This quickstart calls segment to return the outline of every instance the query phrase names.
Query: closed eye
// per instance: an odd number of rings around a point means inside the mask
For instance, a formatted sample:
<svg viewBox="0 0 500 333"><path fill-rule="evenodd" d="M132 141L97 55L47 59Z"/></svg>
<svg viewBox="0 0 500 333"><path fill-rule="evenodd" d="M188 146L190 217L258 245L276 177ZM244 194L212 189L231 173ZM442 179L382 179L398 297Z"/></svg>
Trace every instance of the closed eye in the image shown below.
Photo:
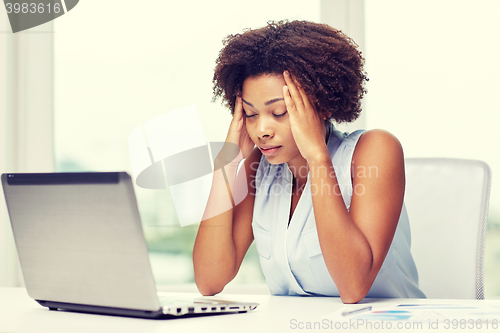
<svg viewBox="0 0 500 333"><path fill-rule="evenodd" d="M243 113L245 118L250 118L256 116L256 114L253 114L249 115L245 112Z"/></svg>
<svg viewBox="0 0 500 333"><path fill-rule="evenodd" d="M274 114L273 113L274 117L278 118L282 117L287 114L287 111L284 112L284 113L277 115L278 114Z"/></svg>

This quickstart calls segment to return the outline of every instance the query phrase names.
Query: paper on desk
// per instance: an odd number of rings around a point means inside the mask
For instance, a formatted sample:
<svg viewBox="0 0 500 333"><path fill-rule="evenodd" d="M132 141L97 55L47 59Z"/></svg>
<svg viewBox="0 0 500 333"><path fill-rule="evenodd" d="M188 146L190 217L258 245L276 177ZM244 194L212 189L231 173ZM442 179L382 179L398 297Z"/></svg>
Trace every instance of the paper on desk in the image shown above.
<svg viewBox="0 0 500 333"><path fill-rule="evenodd" d="M366 305L362 306L358 304L358 307L347 305L342 308L334 312L327 317L334 318L341 321L345 321L363 319L365 320L404 321L412 319L416 315L411 311L404 309L399 309L394 306L378 306L374 305L371 311L362 312L358 314L346 315L342 315L342 313L352 311L366 307Z"/></svg>
<svg viewBox="0 0 500 333"><path fill-rule="evenodd" d="M407 310L415 315L412 320L419 321L430 321L428 320L449 321L456 320L460 321L464 320L468 322L472 320L477 321L479 320L484 322L496 320L500 323L500 303L481 303L476 302L468 304L467 303L461 304L401 304L395 308Z"/></svg>
<svg viewBox="0 0 500 333"><path fill-rule="evenodd" d="M461 320L470 321L493 322L495 319L500 326L500 302L496 303L483 303L473 302L475 303L448 304L444 303L434 304L402 304L386 307L380 307L374 306L371 311L345 316L341 316L344 311L354 310L357 308L351 307L345 307L334 312L327 317L334 318L341 321L357 320L374 321L403 321L426 322L432 321L445 322L447 321L451 323L454 319L458 324Z"/></svg>

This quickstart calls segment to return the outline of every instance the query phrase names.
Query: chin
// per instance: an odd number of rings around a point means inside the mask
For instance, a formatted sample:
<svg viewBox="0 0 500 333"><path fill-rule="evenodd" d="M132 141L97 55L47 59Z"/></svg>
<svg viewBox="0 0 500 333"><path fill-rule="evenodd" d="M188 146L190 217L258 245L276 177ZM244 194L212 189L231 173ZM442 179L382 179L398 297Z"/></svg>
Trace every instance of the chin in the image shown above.
<svg viewBox="0 0 500 333"><path fill-rule="evenodd" d="M267 160L270 164L275 165L286 163L288 161L281 158L280 158L276 156L265 156Z"/></svg>

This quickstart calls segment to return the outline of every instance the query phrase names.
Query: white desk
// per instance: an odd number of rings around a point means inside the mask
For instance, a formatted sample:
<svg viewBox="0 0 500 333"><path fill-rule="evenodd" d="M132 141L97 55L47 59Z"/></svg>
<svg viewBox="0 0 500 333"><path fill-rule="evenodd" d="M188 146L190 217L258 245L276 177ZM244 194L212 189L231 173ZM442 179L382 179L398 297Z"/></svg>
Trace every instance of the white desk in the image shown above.
<svg viewBox="0 0 500 333"><path fill-rule="evenodd" d="M339 331L334 325L339 318L338 311L344 307L339 298L323 297L293 297L223 293L218 297L222 299L258 302L260 306L255 310L244 314L236 314L168 320L152 320L76 313L61 311L50 311L29 298L24 288L0 288L0 332L48 332L55 333L60 332L89 333L110 332L114 333L131 332L137 333L150 332L199 332L203 333L218 332L252 332L256 333L265 332L330 332ZM500 306L500 301L452 300L401 299L365 299L361 303L373 305L374 310L402 303L429 304L447 303L460 304L496 304ZM399 331L437 332L462 331L475 331L475 329L447 329L441 324L438 329L430 329L425 322L420 329L404 329ZM315 329L306 329L306 324L319 321L323 327ZM489 329L481 327L488 332L500 332L500 327L493 329L490 324ZM362 332L367 330L365 326L358 326L354 331ZM324 319L331 319L332 322L328 328ZM175 297L180 294L168 292ZM191 293L195 298L200 294ZM396 327L392 327L392 331L397 331ZM381 332L380 328L374 331Z"/></svg>

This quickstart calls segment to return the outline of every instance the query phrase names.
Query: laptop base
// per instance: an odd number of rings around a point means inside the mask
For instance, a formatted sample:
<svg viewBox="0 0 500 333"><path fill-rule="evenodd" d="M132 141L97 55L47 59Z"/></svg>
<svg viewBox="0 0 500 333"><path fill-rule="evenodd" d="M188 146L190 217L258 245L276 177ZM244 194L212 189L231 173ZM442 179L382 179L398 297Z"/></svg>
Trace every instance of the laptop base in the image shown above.
<svg viewBox="0 0 500 333"><path fill-rule="evenodd" d="M150 311L119 308L98 306L79 304L60 302L35 300L41 305L52 311L57 311L59 310L75 312L91 314L109 315L116 316L131 317L147 319L175 319L195 317L216 315L220 315L240 313L245 313L249 310L244 310L228 312L194 313L194 310L181 316L177 316L169 314L164 314L161 310L155 311Z"/></svg>

